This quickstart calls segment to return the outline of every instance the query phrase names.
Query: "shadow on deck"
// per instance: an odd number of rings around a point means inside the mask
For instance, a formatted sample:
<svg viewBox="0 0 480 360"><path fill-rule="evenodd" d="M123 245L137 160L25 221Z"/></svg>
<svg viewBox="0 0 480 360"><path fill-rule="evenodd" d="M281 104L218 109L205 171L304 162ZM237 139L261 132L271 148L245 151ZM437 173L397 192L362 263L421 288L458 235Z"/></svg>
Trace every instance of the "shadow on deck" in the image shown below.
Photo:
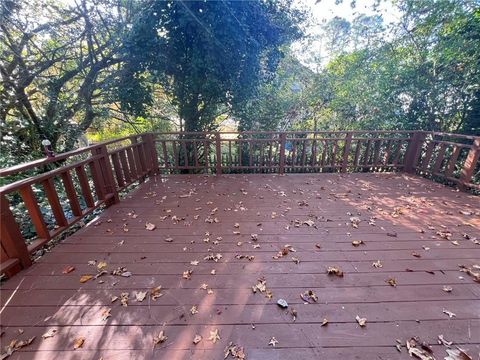
<svg viewBox="0 0 480 360"><path fill-rule="evenodd" d="M438 344L438 335L464 349L474 359L480 353L480 289L474 278L460 269L459 264L478 272L480 228L478 198L412 175L382 173L378 174L324 174L188 176L184 175L151 178L123 201L108 208L95 222L71 236L36 263L1 285L2 348L12 340L36 337L32 344L13 353L10 359L223 359L225 347L231 342L244 348L248 359L410 359L404 343L414 336L430 345L437 360L446 357L446 346ZM82 275L96 275L98 263L106 262L106 274L80 284ZM299 295L309 289L316 293L319 301L307 304ZM344 271L343 277L325 274L328 266L336 266ZM169 338L154 347L153 339L161 330ZM259 279L265 279L267 291L251 291ZM149 290L160 285L162 297L152 301ZM125 277L110 274L120 266L133 274ZM275 304L280 297L288 302L289 309L282 309ZM122 293L129 293L128 306L122 306L119 299ZM214 343L208 337L217 328L221 339ZM86 340L81 348L74 350L74 343L81 336ZM53 337L42 339L42 335L51 329L58 330ZM292 246L285 256L273 258L288 245ZM147 291L144 301L136 301L136 293ZM367 319L366 326L360 328L356 315ZM144 229L147 222L157 226L152 232ZM207 260L209 254L220 254L218 261ZM192 343L196 334L204 337L196 346ZM192 277L186 280L182 274L189 269ZM268 345L273 336L278 342L275 347ZM352 245L352 240L364 241L358 247ZM74 267L73 272L62 273L68 267ZM109 308L111 316L102 320ZM199 313L190 313L194 305Z"/></svg>

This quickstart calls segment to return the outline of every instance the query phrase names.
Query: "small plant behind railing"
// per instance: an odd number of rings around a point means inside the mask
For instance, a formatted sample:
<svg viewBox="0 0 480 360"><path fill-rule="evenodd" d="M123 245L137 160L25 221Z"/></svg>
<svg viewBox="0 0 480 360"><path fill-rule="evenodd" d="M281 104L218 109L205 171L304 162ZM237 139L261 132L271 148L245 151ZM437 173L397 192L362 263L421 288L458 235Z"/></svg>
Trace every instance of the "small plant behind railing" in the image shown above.
<svg viewBox="0 0 480 360"><path fill-rule="evenodd" d="M220 132L143 134L110 141L48 158L0 170L3 185L0 189L1 205L1 245L0 272L10 275L31 264L31 254L96 212L102 207L118 202L121 194L152 175L189 173L194 174L276 173L280 174L301 173L395 171L419 174L439 181L457 185L461 188L480 192L480 137L415 131L339 131L335 132Z"/></svg>

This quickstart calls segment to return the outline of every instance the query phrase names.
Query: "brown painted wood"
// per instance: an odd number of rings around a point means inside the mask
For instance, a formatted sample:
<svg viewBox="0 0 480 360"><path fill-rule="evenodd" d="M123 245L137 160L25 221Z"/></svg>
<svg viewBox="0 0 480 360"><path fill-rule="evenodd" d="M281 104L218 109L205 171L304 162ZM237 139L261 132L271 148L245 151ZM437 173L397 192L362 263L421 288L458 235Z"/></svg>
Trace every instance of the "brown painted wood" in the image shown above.
<svg viewBox="0 0 480 360"><path fill-rule="evenodd" d="M42 214L39 207L38 202L31 186L26 186L19 190L21 196L24 202L26 208L34 225L36 233L40 238L45 239L50 239L50 234L45 222Z"/></svg>
<svg viewBox="0 0 480 360"><path fill-rule="evenodd" d="M480 137L475 139L465 161L460 177L461 183L465 186L470 182L478 162L480 158Z"/></svg>
<svg viewBox="0 0 480 360"><path fill-rule="evenodd" d="M73 181L71 175L69 171L67 171L61 174L61 176L63 185L66 192L70 207L74 216L82 216L82 212L77 193L75 189Z"/></svg>
<svg viewBox="0 0 480 360"><path fill-rule="evenodd" d="M122 188L125 186L125 182L123 176L122 168L121 167L118 153L112 153L111 156L112 162L114 169L116 180L119 187Z"/></svg>
<svg viewBox="0 0 480 360"><path fill-rule="evenodd" d="M88 208L92 208L95 206L94 201L88 180L88 178L85 170L83 166L80 166L75 168L76 172L82 192L86 205Z"/></svg>
<svg viewBox="0 0 480 360"><path fill-rule="evenodd" d="M59 200L57 192L55 188L53 178L50 178L42 182L43 187L45 191L46 196L50 205L57 224L58 226L63 227L68 225L68 222L66 218Z"/></svg>

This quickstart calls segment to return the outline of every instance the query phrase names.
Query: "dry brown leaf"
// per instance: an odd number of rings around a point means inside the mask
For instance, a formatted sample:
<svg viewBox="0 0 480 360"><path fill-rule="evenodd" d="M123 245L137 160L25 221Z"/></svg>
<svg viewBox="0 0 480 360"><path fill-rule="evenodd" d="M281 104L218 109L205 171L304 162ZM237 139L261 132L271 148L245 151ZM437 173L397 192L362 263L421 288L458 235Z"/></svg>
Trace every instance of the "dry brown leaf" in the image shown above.
<svg viewBox="0 0 480 360"><path fill-rule="evenodd" d="M467 354L463 349L458 348L456 349L446 349L448 356L443 359L447 360L472 360L472 357Z"/></svg>
<svg viewBox="0 0 480 360"><path fill-rule="evenodd" d="M272 337L269 342L268 345L271 346L275 347L279 342L278 341L275 337Z"/></svg>
<svg viewBox="0 0 480 360"><path fill-rule="evenodd" d="M197 334L197 336L196 334L193 340L193 342L195 345L201 342L202 338L203 340L202 336Z"/></svg>
<svg viewBox="0 0 480 360"><path fill-rule="evenodd" d="M147 292L147 291L139 291L135 293L135 297L137 302L142 302L146 298Z"/></svg>
<svg viewBox="0 0 480 360"><path fill-rule="evenodd" d="M42 335L42 338L45 339L50 338L56 335L56 334L58 330L56 328L52 328L50 329Z"/></svg>
<svg viewBox="0 0 480 360"><path fill-rule="evenodd" d="M83 346L85 342L86 338L82 336L80 336L74 340L74 346L73 346L75 350L83 347Z"/></svg>
<svg viewBox="0 0 480 360"><path fill-rule="evenodd" d="M304 301L310 303L319 301L317 296L313 290L308 290L300 294L301 299Z"/></svg>
<svg viewBox="0 0 480 360"><path fill-rule="evenodd" d="M165 342L168 338L165 334L163 330L159 332L159 334L153 337L153 347L154 347L159 344Z"/></svg>
<svg viewBox="0 0 480 360"><path fill-rule="evenodd" d="M448 292L449 293L453 291L453 288L450 286L443 286L442 290L445 292Z"/></svg>
<svg viewBox="0 0 480 360"><path fill-rule="evenodd" d="M187 270L183 272L182 277L185 279L190 280L192 276L193 271L191 270Z"/></svg>
<svg viewBox="0 0 480 360"><path fill-rule="evenodd" d="M243 347L237 345L232 342L230 342L228 346L225 348L224 353L224 359L227 359L230 355L235 359L239 359L243 360L246 359L246 355Z"/></svg>
<svg viewBox="0 0 480 360"><path fill-rule="evenodd" d="M88 275L82 275L79 281L81 282L79 283L85 283L93 278L93 275L86 274Z"/></svg>
<svg viewBox="0 0 480 360"><path fill-rule="evenodd" d="M199 262L198 260L193 260L195 261L191 261L190 264L190 265L195 266L196 266L200 263Z"/></svg>
<svg viewBox="0 0 480 360"><path fill-rule="evenodd" d="M324 318L322 321L321 325L319 326L324 326L328 325L329 321L328 319Z"/></svg>
<svg viewBox="0 0 480 360"><path fill-rule="evenodd" d="M104 261L100 261L97 265L97 269L98 271L102 271L105 270L106 266L107 268L107 263Z"/></svg>
<svg viewBox="0 0 480 360"><path fill-rule="evenodd" d="M219 330L217 329L212 330L210 331L210 335L208 339L214 343L215 343L222 338L220 338Z"/></svg>
<svg viewBox="0 0 480 360"><path fill-rule="evenodd" d="M383 266L382 262L379 260L378 260L372 263L372 265L373 267L378 268L382 268Z"/></svg>
<svg viewBox="0 0 480 360"><path fill-rule="evenodd" d="M361 245L365 245L364 241L362 240L353 240L352 243L353 246L356 247L360 246Z"/></svg>
<svg viewBox="0 0 480 360"><path fill-rule="evenodd" d="M111 308L106 308L102 310L101 314L101 318L104 322L105 321L110 317L111 317Z"/></svg>
<svg viewBox="0 0 480 360"><path fill-rule="evenodd" d="M362 327L366 326L367 319L365 318L361 318L361 317L357 315L355 319L356 319L357 323Z"/></svg>
<svg viewBox="0 0 480 360"><path fill-rule="evenodd" d="M445 309L444 308L442 312L447 315L450 317L448 318L452 318L456 317L456 314L452 312Z"/></svg>
<svg viewBox="0 0 480 360"><path fill-rule="evenodd" d="M156 225L148 222L146 222L145 226L146 230L151 231L155 230L156 229Z"/></svg>
<svg viewBox="0 0 480 360"><path fill-rule="evenodd" d="M198 313L198 309L197 306L194 305L190 310L190 313L193 315Z"/></svg>
<svg viewBox="0 0 480 360"><path fill-rule="evenodd" d="M67 274L75 270L75 267L71 266L67 266L63 269L62 273L65 274Z"/></svg>
<svg viewBox="0 0 480 360"><path fill-rule="evenodd" d="M329 266L327 269L327 274L330 275L335 275L339 277L343 277L344 275L343 271L339 268L341 267L333 266Z"/></svg>
<svg viewBox="0 0 480 360"><path fill-rule="evenodd" d="M161 295L161 290L162 286L158 286L153 288L150 290L150 295L152 300L155 300L163 295L162 293Z"/></svg>
<svg viewBox="0 0 480 360"><path fill-rule="evenodd" d="M121 293L120 298L122 306L127 307L128 305L128 303L129 293L123 292L125 293Z"/></svg>
<svg viewBox="0 0 480 360"><path fill-rule="evenodd" d="M390 286L395 287L397 286L397 283L395 278L390 278L387 280L386 281Z"/></svg>

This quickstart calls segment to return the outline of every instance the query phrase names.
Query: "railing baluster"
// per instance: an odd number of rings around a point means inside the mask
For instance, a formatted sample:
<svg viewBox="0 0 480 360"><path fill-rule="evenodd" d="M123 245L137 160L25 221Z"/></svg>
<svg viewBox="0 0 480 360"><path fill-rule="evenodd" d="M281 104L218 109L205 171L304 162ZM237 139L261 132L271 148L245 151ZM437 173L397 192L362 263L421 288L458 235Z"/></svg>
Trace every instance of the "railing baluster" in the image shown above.
<svg viewBox="0 0 480 360"><path fill-rule="evenodd" d="M279 161L279 174L284 174L285 172L285 153L286 139L286 135L285 133L281 133L280 136L280 142L279 146L280 150Z"/></svg>
<svg viewBox="0 0 480 360"><path fill-rule="evenodd" d="M437 174L439 171L443 162L446 150L446 146L445 144L441 144L439 150L437 154L437 157L432 170L432 174Z"/></svg>
<svg viewBox="0 0 480 360"><path fill-rule="evenodd" d="M222 167L221 148L221 142L220 133L216 132L218 133L215 133L216 153L216 173L217 175L221 175L222 171Z"/></svg>
<svg viewBox="0 0 480 360"><path fill-rule="evenodd" d="M9 200L3 195L1 195L1 204L0 208L1 216L1 225L0 230L2 247L6 252L10 259L18 259L22 267L25 268L31 265L31 261L28 249L19 227L10 208Z"/></svg>
<svg viewBox="0 0 480 360"><path fill-rule="evenodd" d="M55 188L53 178L48 178L42 182L42 186L44 187L45 193L52 210L55 219L58 226L63 227L68 225L68 222L63 211L61 204L59 200L57 192Z"/></svg>
<svg viewBox="0 0 480 360"><path fill-rule="evenodd" d="M82 213L79 201L78 202L78 197L69 171L66 171L61 174L62 181L68 198L69 202L73 215L78 217L82 215Z"/></svg>
<svg viewBox="0 0 480 360"><path fill-rule="evenodd" d="M348 159L351 147L352 135L352 133L350 132L346 134L345 141L344 150L342 159L342 163L341 172L345 173L347 171L348 165Z"/></svg>
<svg viewBox="0 0 480 360"><path fill-rule="evenodd" d="M453 147L453 151L451 156L448 162L448 164L447 168L445 172L445 176L448 177L452 177L459 155L460 155L461 147L456 145Z"/></svg>
<svg viewBox="0 0 480 360"><path fill-rule="evenodd" d="M474 141L465 161L460 177L460 184L461 188L465 189L467 184L470 183L472 177L480 157L480 137L476 137Z"/></svg>
<svg viewBox="0 0 480 360"><path fill-rule="evenodd" d="M434 149L436 146L436 142L433 140L428 143L426 152L424 158L422 162L422 166L421 167L423 171L427 171L429 166L430 162Z"/></svg>
<svg viewBox="0 0 480 360"><path fill-rule="evenodd" d="M114 168L115 173L118 186L121 188L122 188L125 186L125 182L124 181L118 153L115 153L111 154L111 157Z"/></svg>
<svg viewBox="0 0 480 360"><path fill-rule="evenodd" d="M75 168L79 182L82 192L87 208L93 208L95 205L88 179L86 172L83 166L79 166Z"/></svg>
<svg viewBox="0 0 480 360"><path fill-rule="evenodd" d="M127 151L128 150L124 149L119 152L119 156L121 164L123 175L127 184L129 184L132 182L132 178L130 173L130 169L128 165L127 156Z"/></svg>
<svg viewBox="0 0 480 360"><path fill-rule="evenodd" d="M48 240L50 239L50 234L48 229L46 225L38 204L38 201L30 185L28 185L19 189L20 194L24 202L26 208L29 214L38 236L40 238Z"/></svg>

